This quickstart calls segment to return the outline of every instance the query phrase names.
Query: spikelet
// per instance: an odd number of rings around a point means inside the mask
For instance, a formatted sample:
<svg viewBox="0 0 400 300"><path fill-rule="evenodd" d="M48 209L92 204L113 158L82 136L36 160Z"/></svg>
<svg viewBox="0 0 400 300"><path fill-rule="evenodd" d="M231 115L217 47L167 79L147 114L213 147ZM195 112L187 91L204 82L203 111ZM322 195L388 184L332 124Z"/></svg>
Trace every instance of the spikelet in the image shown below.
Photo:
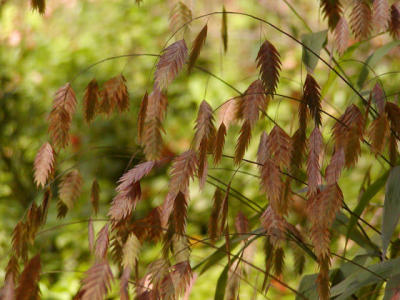
<svg viewBox="0 0 400 300"><path fill-rule="evenodd" d="M345 161L346 167L351 167L357 162L358 158L361 153L361 148L360 143L363 139L364 122L364 118L357 106L352 104L347 108L345 112L335 124L333 128L333 132L335 140L335 149L343 148L345 155Z"/></svg>
<svg viewBox="0 0 400 300"><path fill-rule="evenodd" d="M31 5L33 10L37 10L40 14L44 14L45 12L46 4L45 0L31 0Z"/></svg>
<svg viewBox="0 0 400 300"><path fill-rule="evenodd" d="M140 180L151 172L151 171L155 166L155 162L153 161L148 161L139 164L125 173L124 174L118 181L119 185L118 184L117 190L119 193L124 191L126 190L133 184L140 181Z"/></svg>
<svg viewBox="0 0 400 300"><path fill-rule="evenodd" d="M188 69L189 73L191 72L195 64L197 59L199 56L201 50L205 43L207 35L207 23L198 34L193 42L188 62Z"/></svg>
<svg viewBox="0 0 400 300"><path fill-rule="evenodd" d="M94 232L94 228L92 219L90 218L89 217L88 228L88 240L89 248L90 252L93 252L95 243L94 240L94 236L95 236Z"/></svg>
<svg viewBox="0 0 400 300"><path fill-rule="evenodd" d="M301 251L296 248L292 250L294 250L294 268L295 272L299 275L302 275L304 271L306 260L304 255Z"/></svg>
<svg viewBox="0 0 400 300"><path fill-rule="evenodd" d="M20 220L16 225L14 228L12 235L12 247L17 258L21 258L25 261L27 259L28 251L28 236L26 226L27 225Z"/></svg>
<svg viewBox="0 0 400 300"><path fill-rule="evenodd" d="M330 234L329 229L336 216L336 213L340 210L343 200L343 195L338 185L335 183L326 186L324 190L315 195L312 196L308 208L308 214L310 222L311 222L310 235L311 240L314 246L314 251L318 260L320 271L319 275L317 279L318 291L320 299L329 299L329 276L330 254L329 246L330 242Z"/></svg>
<svg viewBox="0 0 400 300"><path fill-rule="evenodd" d="M186 300L190 299L190 295L194 286L194 284L196 281L198 276L197 273L193 273L190 279L190 281L187 287L186 288L183 298L185 300Z"/></svg>
<svg viewBox="0 0 400 300"><path fill-rule="evenodd" d="M68 210L72 209L74 203L80 195L83 182L82 183L82 178L78 170L74 169L66 174L62 179L59 185L59 198L63 204L67 207Z"/></svg>
<svg viewBox="0 0 400 300"><path fill-rule="evenodd" d="M185 30L190 29L190 24L186 24L189 23L192 19L192 13L190 9L181 1L180 1L176 3L176 4L173 8L170 13L169 19L169 23L171 31L174 33L179 30L184 26L185 26Z"/></svg>
<svg viewBox="0 0 400 300"><path fill-rule="evenodd" d="M182 202L179 203L179 207L183 212L184 208L180 204L184 204L181 197L183 197L187 203L188 195L188 191L189 183L190 179L193 179L198 163L196 154L193 150L189 150L176 157L173 162L172 165L171 177L169 185L169 190L164 202L163 207L162 217L163 219L162 224L166 223L174 207L174 202L177 200ZM180 192L183 195L178 195ZM180 216L184 218L186 216Z"/></svg>
<svg viewBox="0 0 400 300"><path fill-rule="evenodd" d="M211 211L211 215L209 220L208 231L210 239L210 240L213 244L219 236L220 235L219 228L220 213L222 205L223 200L222 195L222 191L218 188L216 188L213 198L214 199L213 206Z"/></svg>
<svg viewBox="0 0 400 300"><path fill-rule="evenodd" d="M16 299L23 300L38 299L39 294L40 292L38 282L39 284L40 274L41 268L40 255L37 255L28 261L24 268L24 269L19 278L19 282L18 287L16 290Z"/></svg>
<svg viewBox="0 0 400 300"><path fill-rule="evenodd" d="M163 50L163 52L157 64L156 69L154 76L155 80L155 85L161 90L166 89L173 80L177 75L182 68L186 60L188 54L188 50L186 44L184 40L180 40L172 44Z"/></svg>
<svg viewBox="0 0 400 300"><path fill-rule="evenodd" d="M265 90L267 93L272 95L272 97L275 92L279 81L279 73L281 69L281 65L280 56L276 49L269 41L265 41L261 46L256 59L257 67L260 67L260 76L262 80Z"/></svg>
<svg viewBox="0 0 400 300"><path fill-rule="evenodd" d="M13 276L8 276L6 275L3 288L1 290L2 300L12 300L16 299L15 296L15 280L11 277Z"/></svg>
<svg viewBox="0 0 400 300"><path fill-rule="evenodd" d="M386 31L390 17L389 8L389 4L387 0L374 0L373 3L373 22L377 29L377 30Z"/></svg>
<svg viewBox="0 0 400 300"><path fill-rule="evenodd" d="M242 273L242 269L240 266L240 261L236 260L229 266L228 276L225 288L225 298L223 299L230 300L234 300L239 298L239 290L241 278L243 277Z"/></svg>
<svg viewBox="0 0 400 300"><path fill-rule="evenodd" d="M44 225L46 222L47 217L48 213L49 204L52 197L51 189L49 187L44 193L42 203L41 203L39 208L41 211L40 216L41 220L40 221L41 225Z"/></svg>
<svg viewBox="0 0 400 300"><path fill-rule="evenodd" d="M48 130L54 146L57 148L62 148L66 147L69 143L69 132L73 115L75 111L76 105L76 96L69 82L58 90L55 95L53 102L53 106L51 111L48 117L49 126Z"/></svg>
<svg viewBox="0 0 400 300"><path fill-rule="evenodd" d="M299 130L301 130L305 134L307 126L307 123L309 115L309 111L307 107L307 103L303 101L299 103L298 117L299 119Z"/></svg>
<svg viewBox="0 0 400 300"><path fill-rule="evenodd" d="M230 182L227 187L221 206L220 213L220 221L219 236L224 232L227 227L227 219L229 206L228 203L231 186L231 182ZM229 247L229 241L227 241L227 247Z"/></svg>
<svg viewBox="0 0 400 300"><path fill-rule="evenodd" d="M158 275L157 277L162 277L159 279L157 279L158 287L157 285L157 290L153 290L152 296L156 299L179 299L184 293L186 289L190 284L192 278L192 274L189 262L187 261L182 261L169 268L166 273L162 273L163 276Z"/></svg>
<svg viewBox="0 0 400 300"><path fill-rule="evenodd" d="M159 292L163 279L168 275L169 269L169 262L164 259L157 259L150 263L147 269L147 276L144 278L148 277L148 280L152 282L151 283L153 287L153 291L155 292ZM140 290L137 286L137 294L140 295L141 293L141 289Z"/></svg>
<svg viewBox="0 0 400 300"><path fill-rule="evenodd" d="M150 240L157 242L161 237L163 233L163 229L161 223L161 209L160 207L156 207L148 214L144 220L144 223L147 224L146 230L147 238Z"/></svg>
<svg viewBox="0 0 400 300"><path fill-rule="evenodd" d="M350 15L350 26L355 37L360 40L367 38L370 34L372 29L372 25L371 21L372 17L372 11L369 3L365 0L355 0L353 9Z"/></svg>
<svg viewBox="0 0 400 300"><path fill-rule="evenodd" d="M267 282L271 268L273 267L274 249L274 245L272 244L269 236L267 236L264 240L263 249L265 253L265 271L264 278L262 286L262 290L265 290L267 287Z"/></svg>
<svg viewBox="0 0 400 300"><path fill-rule="evenodd" d="M252 128L255 124L259 118L259 114L260 110L264 110L267 105L267 100L264 94L262 80L255 80L249 87L246 91L244 95L240 98L237 107L236 118L244 120L243 124L241 129L240 136L236 145L235 152L235 164L239 164L243 158L246 150L250 142L251 136L251 132Z"/></svg>
<svg viewBox="0 0 400 300"><path fill-rule="evenodd" d="M190 179L193 179L197 165L197 160L195 152L191 150L188 150L180 155L176 158L174 160L172 164L171 178L169 186L169 193L170 193L176 196L179 191L186 193L188 188Z"/></svg>
<svg viewBox="0 0 400 300"><path fill-rule="evenodd" d="M319 161L323 145L323 140L322 135L318 127L315 127L310 136L309 141L309 154L307 164L307 174L308 182L309 194L312 194L316 192L319 186L322 182L320 170L320 166Z"/></svg>
<svg viewBox="0 0 400 300"><path fill-rule="evenodd" d="M208 143L208 139L203 139L200 145L200 147L198 157L198 164L197 177L198 175L200 189L203 189L205 185L208 173L208 167L207 152L209 148L213 146L213 145Z"/></svg>
<svg viewBox="0 0 400 300"><path fill-rule="evenodd" d="M117 193L113 200L108 214L113 221L119 221L126 218L130 215L132 210L136 207L137 202L141 200L141 195L140 180L149 173L150 173L155 165L155 161L147 161L149 162L144 162L137 165L133 168L125 173L118 181L119 185L116 189Z"/></svg>
<svg viewBox="0 0 400 300"><path fill-rule="evenodd" d="M340 148L335 149L335 153L332 155L331 160L329 164L326 169L325 176L326 180L328 184L332 184L336 183L339 179L341 172L345 165L345 155L344 150L341 146Z"/></svg>
<svg viewBox="0 0 400 300"><path fill-rule="evenodd" d="M141 140L144 147L144 152L146 156L147 160L153 160L159 158L160 154L163 144L162 137L161 133L163 132L162 123L165 117L165 113L167 106L167 99L165 95L161 93L161 91L156 88L148 97L148 101L146 115L145 119L144 126L143 136Z"/></svg>
<svg viewBox="0 0 400 300"><path fill-rule="evenodd" d="M390 9L390 14L389 31L391 35L394 39L400 39L400 8L398 3L393 3Z"/></svg>
<svg viewBox="0 0 400 300"><path fill-rule="evenodd" d="M340 2L340 0L321 0L320 3L322 10L324 19L328 18L328 25L331 30L333 30L336 26L340 18L340 17L342 10L342 6Z"/></svg>
<svg viewBox="0 0 400 300"><path fill-rule="evenodd" d="M358 159L361 154L361 142L363 139L362 135L360 135L360 130L355 126L351 126L347 134L347 140L346 144L344 148L345 154L345 164L347 168L349 168L353 166L357 163Z"/></svg>
<svg viewBox="0 0 400 300"><path fill-rule="evenodd" d="M264 131L263 131L260 137L259 148L258 146L257 157L257 162L260 164L264 164L264 163L270 155L269 151L268 150L268 136L266 132Z"/></svg>
<svg viewBox="0 0 400 300"><path fill-rule="evenodd" d="M236 120L238 108L238 102L240 102L233 98L228 100L221 105L218 111L218 121L217 125L220 126L220 124L224 123L227 129L230 125L230 124Z"/></svg>
<svg viewBox="0 0 400 300"><path fill-rule="evenodd" d="M57 218L61 218L60 219L65 217L68 212L68 207L62 202L64 201L58 200L56 206L57 204Z"/></svg>
<svg viewBox="0 0 400 300"><path fill-rule="evenodd" d="M26 217L26 230L28 241L33 245L36 235L37 231L38 231L41 224L42 219L41 218L41 209L33 202L29 208Z"/></svg>
<svg viewBox="0 0 400 300"><path fill-rule="evenodd" d="M83 99L83 104L84 118L87 123L90 123L94 118L98 108L99 94L99 88L96 79L92 79L89 83L85 90L84 96Z"/></svg>
<svg viewBox="0 0 400 300"><path fill-rule="evenodd" d="M275 161L270 158L268 158L260 169L261 181L261 190L266 193L270 201L270 203L275 212L282 214L287 213L284 211L282 211L281 203L280 203L282 188L283 188L281 179L280 174L279 168L276 164Z"/></svg>
<svg viewBox="0 0 400 300"><path fill-rule="evenodd" d="M100 104L99 103L99 108L100 112L110 115L116 107L120 113L129 109L129 97L125 77L121 74L110 79L104 83L103 88L101 92L102 100Z"/></svg>
<svg viewBox="0 0 400 300"><path fill-rule="evenodd" d="M311 74L307 74L307 75L303 88L303 96L302 101L307 105L312 116L315 122L316 126L320 126L321 124L321 109L320 88L318 84Z"/></svg>
<svg viewBox="0 0 400 300"><path fill-rule="evenodd" d="M207 176L208 168L207 155L208 149L212 149L214 147L213 142L215 135L215 131L213 113L211 106L204 100L203 100L200 106L198 114L196 121L195 130L195 134L192 145L192 149L198 150L198 176L200 185L200 189L204 187Z"/></svg>
<svg viewBox="0 0 400 300"><path fill-rule="evenodd" d="M383 150L387 141L387 139L390 133L388 117L387 118L386 114L382 114L370 124L370 126L368 134L371 144L371 150L376 154L382 153Z"/></svg>
<svg viewBox="0 0 400 300"><path fill-rule="evenodd" d="M245 93L239 100L237 106L236 117L245 121L249 121L249 125L252 127L259 119L259 112L266 109L268 103L264 93L263 84L261 80L257 80L252 82L248 88Z"/></svg>
<svg viewBox="0 0 400 300"><path fill-rule="evenodd" d="M192 275L193 277L192 272L189 261L183 261L178 263L171 267L171 273L172 277L175 287L175 296L178 297L184 294L184 293L186 289L189 285L191 281Z"/></svg>
<svg viewBox="0 0 400 300"><path fill-rule="evenodd" d="M101 230L99 232L97 236L95 248L95 255L96 259L100 261L106 258L109 244L109 225L105 224Z"/></svg>
<svg viewBox="0 0 400 300"><path fill-rule="evenodd" d="M243 124L240 131L240 135L235 148L235 154L234 161L236 165L240 164L240 163L244 156L245 152L247 149L250 143L251 137L251 128L250 121L246 120Z"/></svg>
<svg viewBox="0 0 400 300"><path fill-rule="evenodd" d="M130 299L128 290L129 286L129 281L131 273L131 268L128 267L124 268L124 269L120 278L120 300L128 300Z"/></svg>
<svg viewBox="0 0 400 300"><path fill-rule="evenodd" d="M185 194L180 191L179 191L174 201L173 208L173 219L174 227L176 234L182 235L185 234L185 230L187 217L187 208L188 204L187 197Z"/></svg>
<svg viewBox="0 0 400 300"><path fill-rule="evenodd" d="M303 157L305 156L306 150L306 135L305 128L301 128L297 129L292 138L292 148L291 161L290 165L291 167L291 171L293 172L297 169L301 168L301 166L303 162Z"/></svg>
<svg viewBox="0 0 400 300"><path fill-rule="evenodd" d="M132 270L134 269L140 252L141 243L140 242L134 233L130 233L127 239L127 240L124 245L123 249L122 266L125 268L129 268Z"/></svg>
<svg viewBox="0 0 400 300"><path fill-rule="evenodd" d="M239 211L235 218L235 228L238 234L245 234L249 233L249 222L245 215L240 211Z"/></svg>
<svg viewBox="0 0 400 300"><path fill-rule="evenodd" d="M267 141L267 147L270 157L272 157L276 165L282 167L289 167L291 161L292 147L292 142L290 136L286 134L286 133L283 129L276 125L275 125L270 134Z"/></svg>
<svg viewBox="0 0 400 300"><path fill-rule="evenodd" d="M99 196L100 190L99 185L96 179L94 179L92 184L90 198L91 203L94 214L97 215L98 211L99 203Z"/></svg>
<svg viewBox="0 0 400 300"><path fill-rule="evenodd" d="M103 300L107 293L107 291L111 289L111 284L113 280L113 275L109 265L106 261L98 261L85 273L85 277L82 281L82 293L81 300Z"/></svg>
<svg viewBox="0 0 400 300"><path fill-rule="evenodd" d="M334 35L335 33L335 47L340 56L341 55L346 51L349 43L349 33L350 35L348 23L343 15L339 20L335 28Z"/></svg>
<svg viewBox="0 0 400 300"><path fill-rule="evenodd" d="M389 145L389 155L390 161L392 165L396 165L397 161L398 153L397 140L396 136L392 133L390 134Z"/></svg>
<svg viewBox="0 0 400 300"><path fill-rule="evenodd" d="M385 110L390 121L391 127L391 129L395 131L397 136L400 136L400 117L399 119L400 113L400 109L398 105L394 103L390 102L386 102L385 109Z"/></svg>
<svg viewBox="0 0 400 300"><path fill-rule="evenodd" d="M284 266L284 260L285 256L284 251L282 247L278 247L274 252L275 252L273 265L274 267L274 272L276 276L280 276L283 272Z"/></svg>
<svg viewBox="0 0 400 300"><path fill-rule="evenodd" d="M343 195L338 185L335 183L326 186L324 190L320 192L309 200L308 213L311 224L310 238L313 243L316 256L320 259L330 256L329 246L330 240L329 233L329 229L336 216L336 213L340 210L343 199Z"/></svg>
<svg viewBox="0 0 400 300"><path fill-rule="evenodd" d="M13 254L12 254L9 260L5 269L5 276L6 280L8 278L12 279L14 285L17 281L17 279L19 275L19 267L18 258Z"/></svg>
<svg viewBox="0 0 400 300"><path fill-rule="evenodd" d="M341 190L337 183L332 183L334 184L329 184L321 191L317 194L313 196L309 199L310 202L308 206L308 216L312 226L329 229L342 205L343 199L343 195ZM317 243L313 243L315 248L315 252L317 257L321 257L329 255L329 247L326 247L321 244ZM314 237L317 238L323 238L321 237ZM311 237L313 239L312 234Z"/></svg>
<svg viewBox="0 0 400 300"><path fill-rule="evenodd" d="M34 180L37 186L41 186L44 187L49 177L54 171L55 157L55 153L51 145L47 142L42 145L42 146L39 150L35 158L34 167Z"/></svg>
<svg viewBox="0 0 400 300"><path fill-rule="evenodd" d="M336 122L333 128L333 132L335 140L335 144L337 147L342 146L346 144L347 135L350 127L355 127L362 132L363 123L364 123L362 115L358 107L353 104L348 107L343 115L339 118L339 122Z"/></svg>
<svg viewBox="0 0 400 300"><path fill-rule="evenodd" d="M214 164L217 165L218 165L222 157L224 145L225 143L225 137L227 132L226 127L224 123L221 123L218 129L216 136L214 154Z"/></svg>
<svg viewBox="0 0 400 300"><path fill-rule="evenodd" d="M133 210L137 203L141 198L141 189L140 182L135 182L123 193L119 193L114 197L108 214L113 222L117 222L127 218L131 215L132 210Z"/></svg>
<svg viewBox="0 0 400 300"><path fill-rule="evenodd" d="M122 263L123 249L124 242L125 243L129 233L126 226L126 222L121 222L112 227L113 234L110 240L110 254L112 259L117 265L121 265Z"/></svg>
<svg viewBox="0 0 400 300"><path fill-rule="evenodd" d="M286 220L283 217L276 213L271 205L269 205L260 218L260 222L265 230L270 242L275 247L279 246L279 243L284 240L286 235L286 231L288 224Z"/></svg>
<svg viewBox="0 0 400 300"><path fill-rule="evenodd" d="M140 105L140 109L139 110L137 123L138 137L138 142L141 143L142 141L143 134L145 121L146 119L146 115L148 103L148 95L147 90L145 94L146 95L144 95Z"/></svg>
<svg viewBox="0 0 400 300"><path fill-rule="evenodd" d="M379 83L376 83L371 93L372 93L372 98L374 101L376 105L377 109L379 113L380 114L384 113L385 108L385 104L386 100L385 94L382 88Z"/></svg>
<svg viewBox="0 0 400 300"><path fill-rule="evenodd" d="M221 32L221 36L223 44L224 52L225 53L227 52L228 48L228 31L227 27L228 27L226 10L224 4L222 9L223 13L222 15Z"/></svg>
<svg viewBox="0 0 400 300"><path fill-rule="evenodd" d="M200 106L196 121L195 130L195 135L193 141L193 148L198 150L200 143L204 140L208 140L215 135L215 131L213 113L212 107L204 100L203 100Z"/></svg>
<svg viewBox="0 0 400 300"><path fill-rule="evenodd" d="M320 271L317 278L316 283L317 281L317 289L319 296L321 300L329 300L330 298L330 288L329 273L330 259L328 258L324 258L319 260L319 267Z"/></svg>
<svg viewBox="0 0 400 300"><path fill-rule="evenodd" d="M77 102L75 94L70 84L71 83L67 83L59 89L56 93L53 102L53 107L52 105L53 110L63 107L70 117L75 111Z"/></svg>
<svg viewBox="0 0 400 300"><path fill-rule="evenodd" d="M282 214L286 214L288 210L290 202L292 198L291 183L292 179L289 177L287 177L284 182L282 188L280 200L280 211Z"/></svg>

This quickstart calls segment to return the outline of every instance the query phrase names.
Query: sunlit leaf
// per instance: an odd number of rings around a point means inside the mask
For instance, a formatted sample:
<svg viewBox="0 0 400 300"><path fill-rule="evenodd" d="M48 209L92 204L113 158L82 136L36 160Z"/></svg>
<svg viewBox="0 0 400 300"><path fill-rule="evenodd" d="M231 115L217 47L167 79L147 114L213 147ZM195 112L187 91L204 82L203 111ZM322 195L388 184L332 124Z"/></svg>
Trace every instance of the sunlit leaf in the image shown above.
<svg viewBox="0 0 400 300"><path fill-rule="evenodd" d="M328 30L324 30L318 32L307 34L302 35L301 40L306 47L303 46L303 50L302 59L310 73L314 70L317 65L319 58L314 54L315 53L318 54L319 56L321 50L325 44L327 39L327 34ZM309 49L310 49L314 52L313 54Z"/></svg>

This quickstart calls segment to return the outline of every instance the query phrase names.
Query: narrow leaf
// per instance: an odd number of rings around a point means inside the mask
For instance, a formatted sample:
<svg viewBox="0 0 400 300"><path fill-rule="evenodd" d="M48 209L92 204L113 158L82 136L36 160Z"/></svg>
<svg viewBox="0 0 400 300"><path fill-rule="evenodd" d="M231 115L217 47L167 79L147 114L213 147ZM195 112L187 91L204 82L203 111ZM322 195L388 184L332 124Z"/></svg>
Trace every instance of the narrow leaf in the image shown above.
<svg viewBox="0 0 400 300"><path fill-rule="evenodd" d="M325 44L327 39L327 30L318 32L307 34L302 35L301 39L302 43L310 49L315 53L319 55L321 50ZM302 59L307 68L308 72L312 72L317 65L319 58L309 50L303 46Z"/></svg>
<svg viewBox="0 0 400 300"><path fill-rule="evenodd" d="M189 73L191 72L195 64L197 59L199 56L201 50L205 43L207 35L207 24L206 24L199 33L193 42L193 43L190 55L189 54L188 69Z"/></svg>
<svg viewBox="0 0 400 300"><path fill-rule="evenodd" d="M400 183L399 185L400 177L400 166L395 166L390 172L386 185L386 190L384 203L383 214L382 221L383 219L382 230L382 241L383 255L385 255L388 246L397 225L400 215Z"/></svg>

